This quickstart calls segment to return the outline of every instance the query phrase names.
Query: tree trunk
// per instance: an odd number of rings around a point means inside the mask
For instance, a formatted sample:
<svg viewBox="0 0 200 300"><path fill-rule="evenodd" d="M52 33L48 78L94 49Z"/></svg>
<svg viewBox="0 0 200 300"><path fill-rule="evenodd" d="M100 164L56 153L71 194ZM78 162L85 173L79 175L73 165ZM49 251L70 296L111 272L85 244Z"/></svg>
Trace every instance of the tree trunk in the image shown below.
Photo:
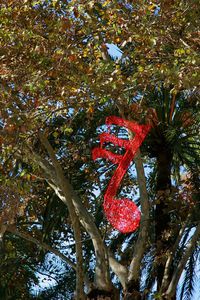
<svg viewBox="0 0 200 300"><path fill-rule="evenodd" d="M96 289L92 289L90 292L87 296L87 300L118 300L120 299L120 295L119 290L114 287L113 288L113 289L109 291L102 290Z"/></svg>
<svg viewBox="0 0 200 300"><path fill-rule="evenodd" d="M90 235L92 240L96 256L95 281L96 286L101 289L109 290L112 289L112 284L110 278L108 258L105 245L99 233L99 232L87 211L82 204L79 198L76 194L73 188L69 182L66 178L62 169L56 157L53 149L51 145L47 139L43 134L40 134L40 140L42 144L46 149L52 162L52 167L50 164L50 171L49 169L49 165L45 160L41 159L39 155L36 154L36 156L39 160L40 166L45 170L48 184L53 188L56 194L63 202L67 205L72 222L72 226L74 221L78 216L81 223L86 230ZM72 229L76 230L76 227Z"/></svg>
<svg viewBox="0 0 200 300"><path fill-rule="evenodd" d="M124 298L122 299L127 300L140 300L142 299L141 294L139 291L140 289L139 285L139 281L137 278L136 280L132 280L127 283L127 285L126 290L124 294Z"/></svg>
<svg viewBox="0 0 200 300"><path fill-rule="evenodd" d="M155 214L155 233L156 255L156 265L157 287L158 292L161 286L164 273L165 260L165 256L164 256L166 252L169 247L169 240L166 239L166 233L170 230L169 226L170 218L169 214L167 213L167 209L168 205L166 200L170 193L171 183L171 167L172 155L168 149L162 149L158 152L157 159L157 181L156 188L157 196Z"/></svg>

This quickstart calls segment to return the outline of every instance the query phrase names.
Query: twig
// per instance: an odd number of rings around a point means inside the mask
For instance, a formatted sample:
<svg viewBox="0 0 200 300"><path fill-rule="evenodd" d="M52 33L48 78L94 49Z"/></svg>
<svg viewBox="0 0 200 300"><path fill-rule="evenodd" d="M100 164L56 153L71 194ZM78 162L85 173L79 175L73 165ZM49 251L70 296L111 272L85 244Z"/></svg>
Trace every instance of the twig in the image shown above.
<svg viewBox="0 0 200 300"><path fill-rule="evenodd" d="M47 244L39 240L24 232L17 230L15 226L11 225L9 225L8 227L7 225L6 231L18 236L33 243L47 251L49 251L53 253L57 256L59 257L69 265L75 270L76 270L76 265L69 259L64 255L57 250L53 248Z"/></svg>

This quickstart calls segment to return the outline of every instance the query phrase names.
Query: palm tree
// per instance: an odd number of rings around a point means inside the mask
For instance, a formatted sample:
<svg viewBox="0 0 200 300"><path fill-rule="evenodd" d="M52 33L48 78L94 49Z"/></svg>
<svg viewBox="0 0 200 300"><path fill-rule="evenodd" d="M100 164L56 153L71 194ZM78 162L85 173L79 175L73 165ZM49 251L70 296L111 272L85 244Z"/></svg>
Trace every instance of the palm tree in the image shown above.
<svg viewBox="0 0 200 300"><path fill-rule="evenodd" d="M182 223L186 221L187 217L186 208L191 212L191 217L186 227L188 234L191 228L200 223L198 218L194 224L193 220L194 217L192 204L186 203L188 199L184 201L178 195L183 187L181 183L181 170L185 167L192 176L196 178L196 188L197 186L197 172L199 160L199 150L200 143L198 133L198 97L197 93L186 92L174 93L163 86L156 88L152 91L146 93L143 99L143 103L137 104L149 109L146 119L152 123L152 129L146 141L146 152L157 161L154 172L156 179L153 183L153 187L155 191L153 203L155 208L154 210L155 226L154 231L155 253L153 267L154 280L150 280L152 284L156 282L158 295L164 294L167 290L170 279L173 274L182 255L185 245L179 243L174 247ZM188 261L186 275L182 287L181 298L184 294L186 289L192 288L192 279L188 282L188 275L194 272L195 261L193 257L196 253L195 248ZM171 252L175 256L170 261L170 265L166 270L166 266ZM171 299L176 299L175 291L170 295ZM192 197L194 197L194 193L196 189L193 182L193 188ZM194 205L199 206L198 202Z"/></svg>

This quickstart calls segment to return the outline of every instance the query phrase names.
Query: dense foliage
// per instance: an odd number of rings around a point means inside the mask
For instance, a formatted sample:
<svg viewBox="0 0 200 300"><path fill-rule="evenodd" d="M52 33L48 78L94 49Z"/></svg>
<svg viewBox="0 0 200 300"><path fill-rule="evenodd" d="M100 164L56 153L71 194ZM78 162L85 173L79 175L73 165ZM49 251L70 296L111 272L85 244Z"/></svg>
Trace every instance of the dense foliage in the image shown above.
<svg viewBox="0 0 200 300"><path fill-rule="evenodd" d="M0 104L0 254L0 299L18 299L102 299L102 295L119 300L119 294L125 299L192 299L199 258L200 226L199 179L200 142L199 137L199 109L200 103L199 84L200 74L199 70L200 30L199 17L200 9L198 0L143 1L111 1L13 0L0 2L0 17L1 21L0 76L1 95ZM91 149L98 144L98 135L105 130L105 117L114 115L143 124L151 124L152 128L124 179L119 194L132 199L140 208L142 215L140 229L130 234L122 234L114 230L106 220L102 210L103 193L116 166L105 160L92 161ZM128 139L127 131L113 125L110 130L117 136ZM108 144L107 148L114 152L123 154L123 150ZM117 56L110 50L115 46L118 52Z"/></svg>

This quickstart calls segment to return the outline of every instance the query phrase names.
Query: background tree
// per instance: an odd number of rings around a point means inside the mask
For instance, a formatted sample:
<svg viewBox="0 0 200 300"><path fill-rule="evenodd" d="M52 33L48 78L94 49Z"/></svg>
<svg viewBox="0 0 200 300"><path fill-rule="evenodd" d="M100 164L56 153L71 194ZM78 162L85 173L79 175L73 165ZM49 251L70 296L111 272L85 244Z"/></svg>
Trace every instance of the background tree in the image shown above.
<svg viewBox="0 0 200 300"><path fill-rule="evenodd" d="M1 247L1 274L0 291L5 299L31 299L30 288L34 281L37 285L36 271L53 277L55 287L39 294L37 299L71 299L74 294L76 299L108 297L119 300L119 293L123 294L124 299L176 299L177 286L184 269L185 273L179 298L190 298L194 283L195 266L199 258L198 254L200 229L199 216L199 73L199 8L198 1L159 1L152 3L138 0L133 3L116 1L21 1L0 1L1 28L1 84L0 119L1 213L0 217ZM140 228L134 233L124 235L113 230L105 219L102 210L103 194L115 166L105 161L94 164L91 159L91 150L98 142L98 133L104 130L105 117L113 114L140 123L151 123L152 130L135 159L136 174L131 167L123 182L119 195L133 196L140 207L142 214ZM108 50L108 45L113 43L119 47L120 54L118 58L113 58ZM127 133L117 127L112 127L114 133L128 139ZM63 261L54 263L51 256L47 256L45 252L51 252ZM145 179L144 164L149 167ZM110 146L113 151L122 151Z"/></svg>

